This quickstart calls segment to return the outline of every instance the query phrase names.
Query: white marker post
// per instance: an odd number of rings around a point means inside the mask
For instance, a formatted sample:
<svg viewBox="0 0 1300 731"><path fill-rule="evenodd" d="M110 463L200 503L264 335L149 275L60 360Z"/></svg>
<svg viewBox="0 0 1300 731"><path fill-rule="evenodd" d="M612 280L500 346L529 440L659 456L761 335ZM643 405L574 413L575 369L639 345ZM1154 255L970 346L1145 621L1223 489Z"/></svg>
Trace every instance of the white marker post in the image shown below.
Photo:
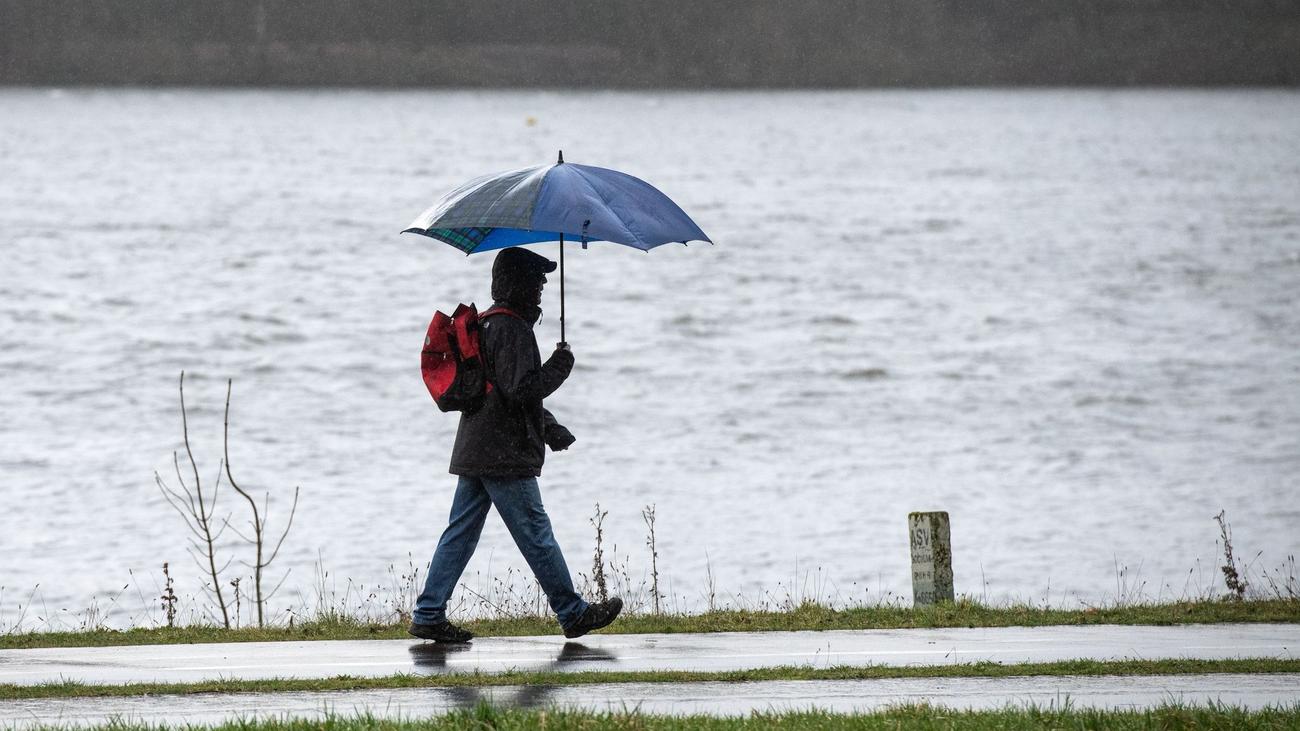
<svg viewBox="0 0 1300 731"><path fill-rule="evenodd" d="M928 606L940 602L953 602L954 596L950 526L948 512L915 512L908 515L911 551L914 606Z"/></svg>

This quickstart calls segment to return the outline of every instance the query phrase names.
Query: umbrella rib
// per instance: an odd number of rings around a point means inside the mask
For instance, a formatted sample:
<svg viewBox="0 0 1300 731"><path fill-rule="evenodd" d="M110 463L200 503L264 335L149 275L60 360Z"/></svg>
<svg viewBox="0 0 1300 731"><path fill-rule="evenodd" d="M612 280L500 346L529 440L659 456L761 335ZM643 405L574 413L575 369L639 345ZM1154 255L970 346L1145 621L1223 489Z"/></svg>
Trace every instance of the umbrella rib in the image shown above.
<svg viewBox="0 0 1300 731"><path fill-rule="evenodd" d="M608 198L601 193L586 177L579 166L574 166L575 173L583 183L604 205L607 210L613 211ZM624 230L631 234L639 246L636 247L648 252L648 248L644 248L647 243L644 237L638 233L634 231L622 217L616 215L615 217L622 226Z"/></svg>

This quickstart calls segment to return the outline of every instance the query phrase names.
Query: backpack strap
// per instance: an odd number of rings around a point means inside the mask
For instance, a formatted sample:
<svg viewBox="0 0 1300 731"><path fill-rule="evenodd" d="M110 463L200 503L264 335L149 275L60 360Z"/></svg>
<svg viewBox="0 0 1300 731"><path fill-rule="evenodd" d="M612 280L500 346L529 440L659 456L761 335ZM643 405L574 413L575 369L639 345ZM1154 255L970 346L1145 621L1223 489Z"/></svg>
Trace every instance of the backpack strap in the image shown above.
<svg viewBox="0 0 1300 731"><path fill-rule="evenodd" d="M492 316L499 315L506 315L514 317L522 321L523 317L514 311L504 307L492 307L477 316L480 322ZM486 381L486 390L489 394L495 387L493 381L494 374L487 374L485 379Z"/></svg>
<svg viewBox="0 0 1300 731"><path fill-rule="evenodd" d="M521 320L524 318L519 314L505 307L492 307L478 315L479 320L482 320L494 315L503 314L509 315Z"/></svg>

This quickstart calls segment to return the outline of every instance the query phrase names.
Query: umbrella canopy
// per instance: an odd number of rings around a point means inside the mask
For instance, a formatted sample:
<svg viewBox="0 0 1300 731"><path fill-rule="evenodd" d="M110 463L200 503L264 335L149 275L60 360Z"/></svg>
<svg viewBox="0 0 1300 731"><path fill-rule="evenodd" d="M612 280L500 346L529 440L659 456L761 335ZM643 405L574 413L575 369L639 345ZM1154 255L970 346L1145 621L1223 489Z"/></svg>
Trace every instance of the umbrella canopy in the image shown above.
<svg viewBox="0 0 1300 731"><path fill-rule="evenodd" d="M455 189L418 217L403 233L418 233L443 241L468 254L524 244L561 240L607 241L646 250L671 242L710 241L701 229L667 196L641 179L614 170L563 162L562 154L556 164L525 168L478 178Z"/></svg>
<svg viewBox="0 0 1300 731"><path fill-rule="evenodd" d="M703 241L713 243L674 201L643 180L614 170L564 162L561 151L555 164L525 168L477 178L450 192L417 218L403 233L417 233L440 240L468 254L533 243L560 241L561 340L565 335L564 282L564 237L580 240L584 248L590 241L607 241L645 250L673 242Z"/></svg>

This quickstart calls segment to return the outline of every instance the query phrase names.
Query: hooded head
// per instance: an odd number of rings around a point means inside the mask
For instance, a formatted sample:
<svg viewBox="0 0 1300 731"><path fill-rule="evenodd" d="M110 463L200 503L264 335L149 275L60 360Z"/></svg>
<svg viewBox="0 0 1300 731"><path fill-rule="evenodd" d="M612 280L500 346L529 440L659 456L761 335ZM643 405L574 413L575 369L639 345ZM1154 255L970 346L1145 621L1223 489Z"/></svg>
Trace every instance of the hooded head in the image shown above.
<svg viewBox="0 0 1300 731"><path fill-rule="evenodd" d="M492 269L492 297L496 302L514 307L519 310L538 308L540 304L542 288L546 281L546 274L554 271L557 267L556 263L529 250L517 247L502 249L495 258Z"/></svg>

